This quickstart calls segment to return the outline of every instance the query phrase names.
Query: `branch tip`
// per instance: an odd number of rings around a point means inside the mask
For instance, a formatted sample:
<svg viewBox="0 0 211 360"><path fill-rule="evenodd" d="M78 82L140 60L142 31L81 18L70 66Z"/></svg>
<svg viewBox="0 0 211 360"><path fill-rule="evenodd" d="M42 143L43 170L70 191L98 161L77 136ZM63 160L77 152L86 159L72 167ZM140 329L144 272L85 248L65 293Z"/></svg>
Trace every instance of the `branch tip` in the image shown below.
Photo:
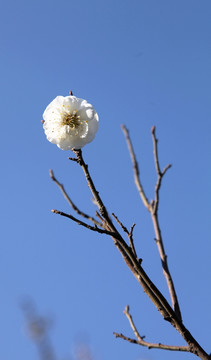
<svg viewBox="0 0 211 360"><path fill-rule="evenodd" d="M67 158L72 161L78 162L78 159L70 157Z"/></svg>
<svg viewBox="0 0 211 360"><path fill-rule="evenodd" d="M172 164L168 164L164 169L162 172L162 176L164 176L168 169L169 170L172 166Z"/></svg>
<svg viewBox="0 0 211 360"><path fill-rule="evenodd" d="M90 230L97 232L101 234L105 234L113 237L114 238L116 237L116 233L109 230L104 229L100 228L98 228L97 223L93 226L86 223L77 218L76 218L70 214L65 213L61 211L53 209L52 212L62 216L68 218L77 223L77 224L82 226ZM101 224L100 225L101 227Z"/></svg>
<svg viewBox="0 0 211 360"><path fill-rule="evenodd" d="M136 222L135 224L134 222L130 229L130 235L133 235L133 231L135 226L136 226Z"/></svg>
<svg viewBox="0 0 211 360"><path fill-rule="evenodd" d="M155 134L156 127L154 126L152 126L151 131L151 132L154 136Z"/></svg>
<svg viewBox="0 0 211 360"><path fill-rule="evenodd" d="M54 174L52 169L49 169L49 174L51 179L54 180L55 180Z"/></svg>

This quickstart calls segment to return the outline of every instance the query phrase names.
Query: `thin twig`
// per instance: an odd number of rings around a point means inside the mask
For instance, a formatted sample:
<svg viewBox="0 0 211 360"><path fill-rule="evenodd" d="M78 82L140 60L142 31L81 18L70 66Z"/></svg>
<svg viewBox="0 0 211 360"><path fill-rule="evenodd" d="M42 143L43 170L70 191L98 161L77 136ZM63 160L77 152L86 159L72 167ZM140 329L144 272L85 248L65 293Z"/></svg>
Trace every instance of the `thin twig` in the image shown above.
<svg viewBox="0 0 211 360"><path fill-rule="evenodd" d="M116 221L120 226L124 232L128 235L129 235L129 231L128 230L118 218L113 212L112 215Z"/></svg>
<svg viewBox="0 0 211 360"><path fill-rule="evenodd" d="M172 165L170 164L169 164L165 167L163 171L160 170L160 167L158 155L158 146L157 148L158 139L156 138L155 131L156 129L154 125L151 130L153 142L153 150L155 165L156 170L157 174L157 182L155 188L155 199L153 205L153 211L156 212L157 212L159 204L159 193L163 176L164 176L168 169L170 169Z"/></svg>
<svg viewBox="0 0 211 360"><path fill-rule="evenodd" d="M177 351L181 351L190 352L190 347L188 346L182 346L166 345L159 343L154 343L148 342L144 340L145 336L141 336L138 331L134 323L132 316L129 311L129 306L126 306L124 313L126 316L135 335L137 340L133 339L131 339L121 334L115 333L115 336L118 337L122 338L130 342L136 343L143 346L148 347L148 349L152 349L153 348L166 350Z"/></svg>
<svg viewBox="0 0 211 360"><path fill-rule="evenodd" d="M166 172L171 166L170 164L165 167L163 171L160 170L160 166L159 162L157 145L158 141L156 137L155 130L155 126L153 126L151 131L153 140L153 149L155 164L157 175L157 182L155 188L155 199L151 207L150 211L155 232L156 242L161 260L164 275L166 279L171 299L172 305L179 319L182 320L182 317L179 304L173 280L170 272L168 267L167 256L165 250L163 241L160 227L158 217L159 195L162 179Z"/></svg>
<svg viewBox="0 0 211 360"><path fill-rule="evenodd" d="M126 336L121 333L117 333L116 332L112 333L114 334L116 338L120 338L129 342L135 344L147 347L149 350L154 348L155 349L160 349L164 350L177 351L190 352L190 350L188 346L178 346L166 345L159 343L153 343L147 342L143 340L141 341L134 339L130 338Z"/></svg>
<svg viewBox="0 0 211 360"><path fill-rule="evenodd" d="M77 159L72 157L68 157L69 160L76 162L78 162L78 160Z"/></svg>
<svg viewBox="0 0 211 360"><path fill-rule="evenodd" d="M188 346L178 346L166 345L159 343L153 343L147 342L143 340L141 342L138 340L130 338L120 333L113 332L115 333L112 334L114 334L116 338L120 338L129 342L135 344L147 347L149 349L158 349L174 351L190 352L190 350Z"/></svg>
<svg viewBox="0 0 211 360"><path fill-rule="evenodd" d="M57 185L61 191L63 195L67 201L76 213L81 216L89 220L94 223L94 224L98 226L103 227L101 223L94 218L92 216L88 215L80 210L78 208L73 202L70 198L65 189L63 185L56 179L54 175L53 170L50 169L49 172L51 178Z"/></svg>
<svg viewBox="0 0 211 360"><path fill-rule="evenodd" d="M132 225L130 231L130 233L128 230L118 218L113 212L112 215L123 230L127 235L129 239L130 247L133 252L133 253L137 259L137 254L135 248L133 238L133 231L135 224Z"/></svg>
<svg viewBox="0 0 211 360"><path fill-rule="evenodd" d="M73 152L75 153L77 160L78 164L82 167L84 173L87 180L88 185L91 191L94 198L99 209L100 215L105 219L108 224L110 228L113 232L118 232L113 224L113 223L108 214L108 212L100 196L98 191L96 189L92 179L88 170L88 165L84 162L81 149L77 150L78 149L74 149ZM71 160L73 159L71 158L70 158Z"/></svg>
<svg viewBox="0 0 211 360"><path fill-rule="evenodd" d="M90 230L103 234L109 235L113 237L117 236L116 235L115 233L104 229L99 228L95 225L96 226L92 226L76 218L70 214L65 213L61 211L54 209L52 209L51 212L68 218L72 220L78 224L83 226L84 227L88 228Z"/></svg>
<svg viewBox="0 0 211 360"><path fill-rule="evenodd" d="M102 223L104 220L101 215L100 215L98 211L96 211L96 215L101 221Z"/></svg>
<svg viewBox="0 0 211 360"><path fill-rule="evenodd" d="M133 147L129 134L129 130L124 125L121 126L123 132L125 136L126 141L128 146L128 148L131 158L133 166L134 176L135 182L140 195L144 204L149 211L149 209L150 204L146 196L142 185L140 180L139 173L139 169L138 162L137 162Z"/></svg>
<svg viewBox="0 0 211 360"><path fill-rule="evenodd" d="M133 231L136 224L134 223L131 227L130 231L128 237L129 235L129 238L130 246L136 258L138 258L137 255L134 244L133 235Z"/></svg>

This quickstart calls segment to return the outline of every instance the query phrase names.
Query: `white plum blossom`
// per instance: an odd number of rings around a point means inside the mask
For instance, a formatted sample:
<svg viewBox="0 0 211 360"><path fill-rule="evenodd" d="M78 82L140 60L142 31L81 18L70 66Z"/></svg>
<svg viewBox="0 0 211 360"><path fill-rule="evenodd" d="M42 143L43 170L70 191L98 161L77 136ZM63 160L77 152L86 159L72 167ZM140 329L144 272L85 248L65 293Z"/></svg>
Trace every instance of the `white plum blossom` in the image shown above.
<svg viewBox="0 0 211 360"><path fill-rule="evenodd" d="M71 95L66 97L58 96L48 105L43 114L43 120L44 118L43 126L47 139L52 143L56 144L59 148L63 150L80 149L87 144L91 142L94 138L98 129L98 122L99 120L98 115L92 105L85 100Z"/></svg>

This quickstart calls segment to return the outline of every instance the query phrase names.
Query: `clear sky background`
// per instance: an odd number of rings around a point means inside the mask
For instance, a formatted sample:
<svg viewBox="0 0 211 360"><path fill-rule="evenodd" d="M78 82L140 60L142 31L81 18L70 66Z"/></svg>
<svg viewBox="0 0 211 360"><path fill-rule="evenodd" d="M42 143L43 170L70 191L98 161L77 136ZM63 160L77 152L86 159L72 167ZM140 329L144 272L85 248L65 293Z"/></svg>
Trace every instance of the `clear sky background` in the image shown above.
<svg viewBox="0 0 211 360"><path fill-rule="evenodd" d="M73 200L81 209L94 215L95 209L81 169L69 160L70 152L62 151L46 140L40 121L45 107L58 95L68 95L70 89L79 97L86 99L95 106L100 118L100 126L95 140L84 148L83 154L98 189L110 211L115 212L128 228L135 222L135 242L144 268L168 298L167 291L156 246L150 218L140 200L134 184L130 160L120 125L124 122L129 129L140 165L142 181L148 197L152 199L156 178L152 154L151 127L156 124L161 166L172 163L174 167L166 174L161 193L160 220L170 267L176 285L185 324L205 349L211 353L210 329L211 319L210 307L211 289L210 195L211 173L210 167L211 113L211 2L207 0L102 0L51 0L21 1L10 0L2 2L0 11L1 55L1 96L1 230L0 253L0 358L6 360L39 360L36 346L25 336L24 317L19 304L29 296L36 306L38 314L52 318L53 326L49 334L57 359L73 359L75 345L81 341L89 345L95 360L138 360L193 359L195 355L149 350L114 338L113 330L134 337L123 311L128 303L139 331L148 341L184 345L183 341L169 324L164 322L129 271L109 238L89 232L68 220L50 212L52 208L70 211L59 190L49 177L48 170L52 167L56 176L65 186Z"/></svg>

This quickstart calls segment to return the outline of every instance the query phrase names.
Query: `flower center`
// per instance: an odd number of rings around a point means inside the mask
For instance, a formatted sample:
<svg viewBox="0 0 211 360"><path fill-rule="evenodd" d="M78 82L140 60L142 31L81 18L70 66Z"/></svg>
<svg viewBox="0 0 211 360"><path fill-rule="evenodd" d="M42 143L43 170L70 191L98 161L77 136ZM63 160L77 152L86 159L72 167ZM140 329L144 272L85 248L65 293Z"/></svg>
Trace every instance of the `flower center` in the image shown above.
<svg viewBox="0 0 211 360"><path fill-rule="evenodd" d="M73 130L74 130L79 128L81 124L80 115L77 115L77 111L75 109L72 114L70 114L66 112L63 115L63 125L68 125L72 131Z"/></svg>

